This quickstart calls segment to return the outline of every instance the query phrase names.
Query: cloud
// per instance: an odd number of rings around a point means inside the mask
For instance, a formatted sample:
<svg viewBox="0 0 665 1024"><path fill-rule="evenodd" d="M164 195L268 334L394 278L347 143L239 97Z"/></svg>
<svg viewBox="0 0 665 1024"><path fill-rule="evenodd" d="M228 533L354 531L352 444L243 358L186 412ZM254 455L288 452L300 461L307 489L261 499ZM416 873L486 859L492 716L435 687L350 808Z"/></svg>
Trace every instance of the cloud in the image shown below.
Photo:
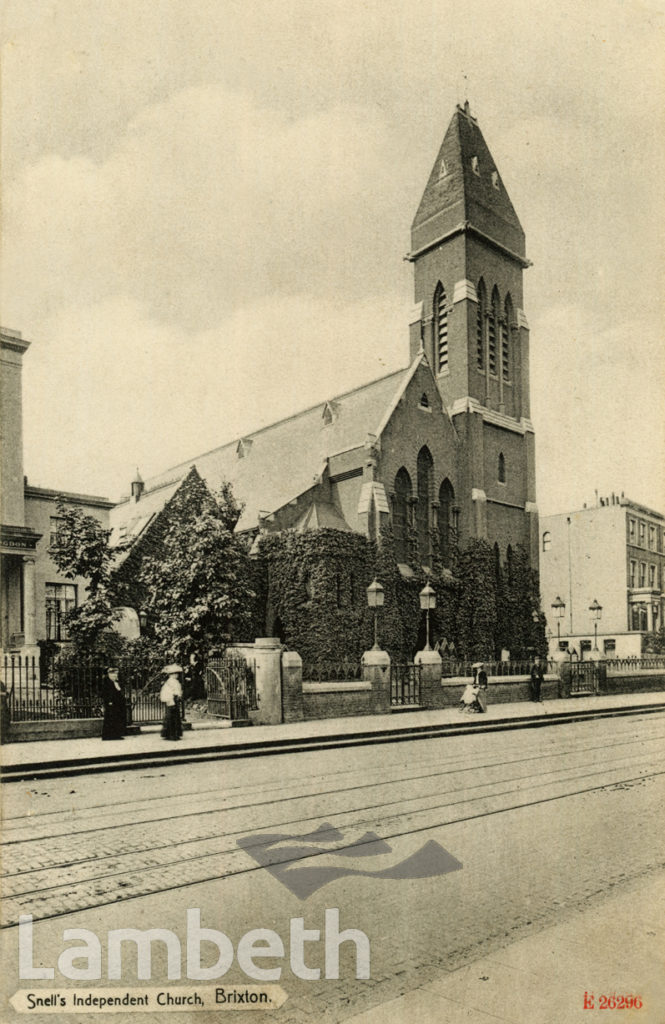
<svg viewBox="0 0 665 1024"><path fill-rule="evenodd" d="M266 297L251 306L240 309L213 330L185 332L156 320L136 299L113 297L89 304L64 307L43 321L24 362L24 433L27 472L32 483L117 497L126 490L137 465L146 477L275 420L405 365L408 341L407 312L393 295L372 295L356 303L341 304L326 295L317 301L308 296Z"/></svg>
<svg viewBox="0 0 665 1024"><path fill-rule="evenodd" d="M131 122L117 149L104 162L48 155L29 167L6 192L5 305L15 322L30 322L73 300L95 303L121 293L146 305L157 319L185 324L192 329L208 328L238 307L267 293L344 294L349 300L383 287L381 253L374 246L358 247L358 236L374 237L378 225L391 233L394 187L386 129L377 113L358 107L339 107L292 121L276 111L258 108L248 95L210 86L188 89L144 111ZM397 251L393 279L403 273Z"/></svg>
<svg viewBox="0 0 665 1024"><path fill-rule="evenodd" d="M532 325L531 375L533 420L536 430L538 503L542 513L555 513L578 507L598 489L601 495L624 492L626 496L661 510L665 505L665 480L663 462L665 447L665 425L662 412L662 397L665 392L665 369L662 358L662 336L649 320L634 318L604 330L597 330L589 316L577 305L555 307Z"/></svg>

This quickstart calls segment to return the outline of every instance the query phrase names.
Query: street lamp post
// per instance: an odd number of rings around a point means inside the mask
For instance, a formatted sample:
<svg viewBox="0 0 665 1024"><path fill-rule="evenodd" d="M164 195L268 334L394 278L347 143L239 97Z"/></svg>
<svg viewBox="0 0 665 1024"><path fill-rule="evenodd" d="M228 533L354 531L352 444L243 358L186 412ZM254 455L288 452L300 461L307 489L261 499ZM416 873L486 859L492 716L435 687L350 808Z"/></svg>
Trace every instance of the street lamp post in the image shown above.
<svg viewBox="0 0 665 1024"><path fill-rule="evenodd" d="M373 650L380 650L378 639L377 609L383 606L384 602L384 589L376 579L367 587L367 596L368 606L374 610L374 641Z"/></svg>
<svg viewBox="0 0 665 1024"><path fill-rule="evenodd" d="M558 595L551 606L557 619L557 637L560 642L560 631L561 619L563 618L565 611L565 602Z"/></svg>
<svg viewBox="0 0 665 1024"><path fill-rule="evenodd" d="M598 651L597 638L598 621L600 620L602 613L602 607L595 598L593 602L589 607L589 610L592 614L594 622L594 650Z"/></svg>
<svg viewBox="0 0 665 1024"><path fill-rule="evenodd" d="M419 592L420 608L426 612L426 645L424 650L431 651L430 640L430 610L436 607L436 595L434 590L427 581L425 587Z"/></svg>

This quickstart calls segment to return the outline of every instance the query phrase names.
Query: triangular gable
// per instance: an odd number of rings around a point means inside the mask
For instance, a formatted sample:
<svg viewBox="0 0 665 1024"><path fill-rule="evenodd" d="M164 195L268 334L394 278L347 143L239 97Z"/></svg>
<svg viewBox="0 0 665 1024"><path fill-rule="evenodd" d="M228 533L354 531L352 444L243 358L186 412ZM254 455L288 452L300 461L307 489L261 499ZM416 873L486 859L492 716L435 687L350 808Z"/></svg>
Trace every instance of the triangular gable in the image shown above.
<svg viewBox="0 0 665 1024"><path fill-rule="evenodd" d="M404 375L392 400L385 412L376 431L376 435L379 440L422 365L427 368L428 386L426 391L430 409L440 411L446 418L455 436L457 436L450 414L441 397L430 365L424 352L422 350L416 357ZM422 389L418 397L418 405L422 402Z"/></svg>

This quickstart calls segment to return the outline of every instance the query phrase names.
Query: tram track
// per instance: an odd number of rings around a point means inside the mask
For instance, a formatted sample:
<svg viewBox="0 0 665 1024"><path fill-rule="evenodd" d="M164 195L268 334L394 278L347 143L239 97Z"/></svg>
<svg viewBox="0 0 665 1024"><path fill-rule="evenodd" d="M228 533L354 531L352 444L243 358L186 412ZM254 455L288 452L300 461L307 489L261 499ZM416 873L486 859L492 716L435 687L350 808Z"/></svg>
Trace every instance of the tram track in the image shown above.
<svg viewBox="0 0 665 1024"><path fill-rule="evenodd" d="M310 797L322 798L394 783L395 764L380 767L364 770L362 782L349 786L345 785L311 791L312 779L301 783L300 776L284 779L273 785L262 783L251 786L225 786L223 792L224 801L232 799L236 791L244 797L243 802L219 807L220 786L193 790L172 795L120 801L70 809L67 814L61 809L3 816L3 841L6 845L32 838L54 838L71 833L69 827L60 832L35 834L35 827L40 820L55 817L61 820L69 815L74 820L100 809L104 812L91 817L101 823L96 827L116 828L126 826L126 818L117 824L104 825L106 819L118 814L145 813L153 804L168 803L168 814L141 819L155 821L225 811L254 808ZM625 738L618 738L611 743L569 744L565 750L543 751L541 744L532 746L538 753L524 752L526 756L498 761L488 760L484 752L461 763L457 754L420 759L416 764L410 761L411 775L406 764L401 766L400 783L407 784L475 771L494 770L504 767L530 763L534 766L548 759L611 751L636 743L658 743L665 740L665 733L659 732L654 735L633 732ZM174 814L174 803L191 802L194 798L198 807L184 815ZM340 779L347 775L357 775L357 771L335 771L334 779ZM25 828L29 835L10 838L20 828ZM288 795L277 797L270 795L275 792L283 793L285 787L289 787ZM423 773L424 768L436 765L438 770ZM252 793L257 793L262 799L247 800ZM206 810L206 801L213 801L216 805ZM377 776L376 781L368 781Z"/></svg>
<svg viewBox="0 0 665 1024"><path fill-rule="evenodd" d="M282 800L240 805L199 815L212 824L213 820L205 815L218 814L213 834L173 840L166 836L161 844L149 844L128 852L99 850L77 861L63 860L28 871L7 872L3 911L5 928L16 924L19 913L32 912L36 919L45 919L155 893L261 870L246 849L235 846L233 838L251 833L253 822L232 829L228 816L254 810L258 806L304 800L302 795L289 794ZM562 767L479 783L475 786L462 785L437 796L416 795L350 808L319 807L316 813L287 818L280 812L272 823L263 821L256 835L258 845L267 830L305 831L323 820L345 831L345 843L337 849L363 845L362 832L372 831L388 842L407 836L568 798L619 785L639 783L665 775L665 765L642 750L600 765L597 759L585 765ZM486 764L474 765L411 777L403 785L474 770L493 770L516 764L528 766L570 753L562 751ZM66 833L70 842L77 843L82 835L108 841L108 832L118 828L118 839L122 838L123 823L105 828ZM389 785L388 780L310 794L310 799L347 795L358 790ZM30 861L29 842L51 847L53 836L15 840L16 854ZM614 747L657 743L661 735L620 740ZM124 820L124 830L146 828L154 830L155 820L129 824ZM22 891L11 893L11 879L22 879ZM99 871L99 863L104 860L116 870ZM162 821L171 827L179 819L171 814ZM74 878L77 863L80 869L87 877ZM430 799L430 805L415 807L415 803ZM62 872L72 872L63 886ZM331 850L311 853L316 858ZM291 863L277 858L275 865ZM132 871L139 876L126 881ZM545 780L543 774L560 776ZM469 796L473 789L485 791ZM587 749L599 751L601 744ZM446 809L458 808L446 816Z"/></svg>

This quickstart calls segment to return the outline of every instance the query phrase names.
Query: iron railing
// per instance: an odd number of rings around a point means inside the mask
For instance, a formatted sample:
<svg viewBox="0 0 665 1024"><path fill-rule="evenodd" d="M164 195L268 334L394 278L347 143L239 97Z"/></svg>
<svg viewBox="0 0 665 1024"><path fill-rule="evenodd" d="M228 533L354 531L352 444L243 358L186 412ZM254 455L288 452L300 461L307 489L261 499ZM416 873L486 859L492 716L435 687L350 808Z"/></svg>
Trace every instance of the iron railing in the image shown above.
<svg viewBox="0 0 665 1024"><path fill-rule="evenodd" d="M344 682L361 680L363 675L363 664L358 660L343 659L339 661L327 661L303 662L302 671L303 682Z"/></svg>
<svg viewBox="0 0 665 1024"><path fill-rule="evenodd" d="M107 671L107 662L97 659L66 660L59 664L57 660L39 662L33 657L12 656L3 658L3 678L11 720L15 722L60 719L74 719L102 717L101 685ZM141 724L161 722L164 710L158 696L165 677L155 663L128 659L114 659L119 673L119 680L124 689L128 723ZM184 701L180 709L185 720Z"/></svg>
<svg viewBox="0 0 665 1024"><path fill-rule="evenodd" d="M103 669L97 664L76 665L60 671L51 663L48 673L41 670L35 657L5 656L3 660L3 680L7 693L7 701L11 720L15 722L98 717L102 715L102 707L100 685Z"/></svg>
<svg viewBox="0 0 665 1024"><path fill-rule="evenodd" d="M529 676L533 665L533 659L529 660L511 661L482 661L483 667L489 678L494 678L506 676ZM473 665L480 663L481 659L467 660L455 660L443 657L442 662L442 677L463 678L473 676ZM544 674L557 673L556 663L552 660L545 662L541 658Z"/></svg>
<svg viewBox="0 0 665 1024"><path fill-rule="evenodd" d="M656 670L665 671L665 655L654 655L643 655L640 657L618 658L612 658L604 659L603 662L607 669L608 673L613 675L650 670Z"/></svg>
<svg viewBox="0 0 665 1024"><path fill-rule="evenodd" d="M416 706L420 704L421 683L421 666L413 663L405 663L391 662L390 670L391 688L391 703L393 707Z"/></svg>

